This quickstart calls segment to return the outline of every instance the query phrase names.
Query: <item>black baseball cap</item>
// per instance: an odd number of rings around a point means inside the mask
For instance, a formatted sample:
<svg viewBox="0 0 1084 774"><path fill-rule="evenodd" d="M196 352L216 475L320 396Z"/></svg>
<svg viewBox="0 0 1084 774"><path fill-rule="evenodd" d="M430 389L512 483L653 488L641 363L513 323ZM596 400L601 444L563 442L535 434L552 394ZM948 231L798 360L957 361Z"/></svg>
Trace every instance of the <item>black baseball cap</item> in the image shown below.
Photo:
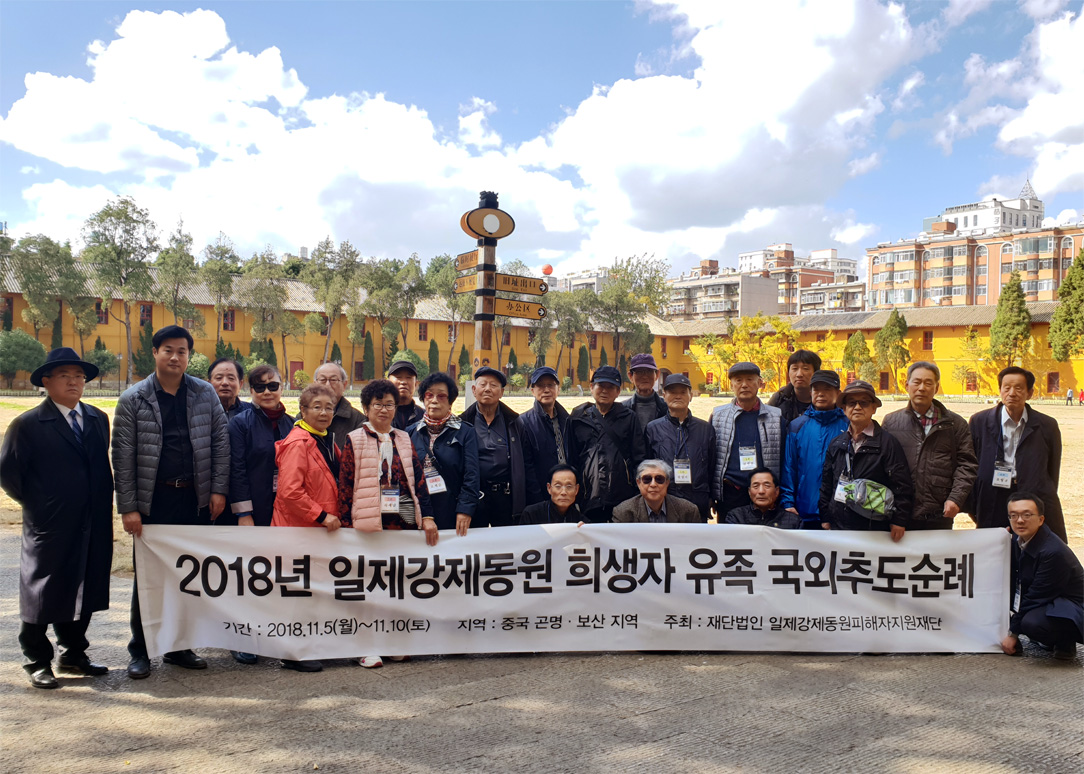
<svg viewBox="0 0 1084 774"><path fill-rule="evenodd" d="M405 360L397 360L390 365L387 372L389 376L401 370L407 370L416 377L418 376L416 366L411 361L403 359Z"/></svg>
<svg viewBox="0 0 1084 774"><path fill-rule="evenodd" d="M543 366L536 369L530 374L529 381L529 386L534 386L535 384L540 378L548 376L554 379L559 385L560 381L556 371L552 368L547 366Z"/></svg>
<svg viewBox="0 0 1084 774"><path fill-rule="evenodd" d="M612 366L602 366L596 369L591 379L592 383L597 382L603 382L612 384L620 387L622 383L621 375L617 368Z"/></svg>
<svg viewBox="0 0 1084 774"><path fill-rule="evenodd" d="M689 387L690 391L692 386L688 377L683 374L672 374L666 378L664 385L664 391L670 387L681 386Z"/></svg>
<svg viewBox="0 0 1084 774"><path fill-rule="evenodd" d="M836 389L840 389L840 379L837 372L830 370L819 370L815 372L810 381L810 385L818 384L824 384Z"/></svg>

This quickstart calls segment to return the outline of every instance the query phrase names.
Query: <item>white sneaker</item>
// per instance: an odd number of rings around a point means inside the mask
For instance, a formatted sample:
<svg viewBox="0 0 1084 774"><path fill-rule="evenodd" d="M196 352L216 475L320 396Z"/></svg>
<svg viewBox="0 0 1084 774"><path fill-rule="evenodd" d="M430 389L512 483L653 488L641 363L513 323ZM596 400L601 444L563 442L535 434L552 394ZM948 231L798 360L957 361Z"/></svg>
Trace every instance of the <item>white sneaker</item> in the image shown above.
<svg viewBox="0 0 1084 774"><path fill-rule="evenodd" d="M383 667L383 662L381 656L363 656L358 659L358 663L361 667L369 669Z"/></svg>

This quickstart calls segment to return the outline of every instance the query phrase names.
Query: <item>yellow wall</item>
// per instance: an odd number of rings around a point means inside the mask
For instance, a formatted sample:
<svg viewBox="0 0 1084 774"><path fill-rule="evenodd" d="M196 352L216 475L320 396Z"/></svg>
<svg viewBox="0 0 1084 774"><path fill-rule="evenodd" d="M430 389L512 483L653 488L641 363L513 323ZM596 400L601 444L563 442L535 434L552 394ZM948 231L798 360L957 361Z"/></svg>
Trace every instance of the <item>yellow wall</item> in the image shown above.
<svg viewBox="0 0 1084 774"><path fill-rule="evenodd" d="M909 328L909 347L912 360L933 360L941 369L943 394L964 395L964 385L954 372L956 365L965 365L962 348L966 327ZM1054 361L1047 343L1048 323L1033 324L1033 349L1022 363L1037 375L1036 395L1058 397L1070 387L1078 391L1084 384L1084 357L1063 364ZM458 341L453 345L448 342L448 321L410 320L408 338L411 349L427 362L430 339L437 341L442 369L448 362L451 351L451 363L457 367L459 348L465 344L469 353L473 349L473 323L460 323ZM659 366L675 373L687 373L695 389L707 381L705 370L682 350L686 339L694 353L702 353L693 336L656 336L652 351ZM310 376L323 359L326 337L306 331L301 340L287 339L287 357L283 358L281 336L273 340L280 369L289 374L290 362L300 361L305 372ZM844 343L854 330L843 330L827 332L802 331L797 346L819 352L826 367L843 372L840 361ZM97 336L111 352L126 353L124 326L111 317L84 341L85 350L91 349ZM234 331L223 331L223 340L247 355L251 338L252 318L236 308ZM216 317L214 307L198 307L204 316L204 335L195 339L195 350L214 359ZM528 328L516 327L511 330L511 343L502 350L502 362L506 363L510 349L514 349L520 364L534 360L528 345ZM346 317L342 315L331 328L332 343L338 342L349 377L354 375ZM571 365L574 384L580 383L575 373L580 345L589 343L585 332L572 352L562 354L559 372L563 378ZM979 369L979 394L995 394L997 366L987 365ZM601 348L606 347L610 364L616 365L610 334L597 333L596 348L590 351L592 367L598 366ZM366 327L372 334L379 373L381 347L385 346L378 322L370 317ZM175 321L162 305L152 305L152 327L156 330ZM25 306L21 295L13 294L13 326L34 333L20 315ZM70 314L63 314L63 344L79 350L79 344L71 324ZM132 306L133 348L139 348L139 304ZM1058 373L1059 390L1054 394L1047 391L1049 373ZM557 368L558 345L551 344L546 363ZM48 349L51 339L51 326L39 331L39 340ZM933 331L933 351L923 351L923 333ZM975 327L984 343L988 343L989 326ZM871 351L876 330L862 330ZM420 340L419 322L427 323L428 341ZM363 360L363 345L355 346L353 361ZM127 363L122 357L120 379L123 384ZM20 374L15 386L30 386L19 382L30 375ZM114 312L121 314L120 303L114 303ZM899 375L901 389L905 368ZM827 340L817 341L819 332ZM305 315L296 311L299 320Z"/></svg>

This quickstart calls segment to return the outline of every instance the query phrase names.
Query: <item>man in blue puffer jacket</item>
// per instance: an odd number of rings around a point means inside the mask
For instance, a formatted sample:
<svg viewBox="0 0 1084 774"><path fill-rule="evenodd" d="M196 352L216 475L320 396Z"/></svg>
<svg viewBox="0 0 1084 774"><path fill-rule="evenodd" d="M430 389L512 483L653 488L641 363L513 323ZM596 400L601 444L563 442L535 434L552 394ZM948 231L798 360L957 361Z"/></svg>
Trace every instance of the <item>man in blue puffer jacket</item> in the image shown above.
<svg viewBox="0 0 1084 774"><path fill-rule="evenodd" d="M809 409L791 422L786 436L784 462L782 467L781 504L783 508L800 515L803 529L821 529L821 520L818 513L818 502L825 455L829 443L847 429L848 421L842 410L836 407L840 389L839 375L835 371L817 370L811 380L812 403Z"/></svg>

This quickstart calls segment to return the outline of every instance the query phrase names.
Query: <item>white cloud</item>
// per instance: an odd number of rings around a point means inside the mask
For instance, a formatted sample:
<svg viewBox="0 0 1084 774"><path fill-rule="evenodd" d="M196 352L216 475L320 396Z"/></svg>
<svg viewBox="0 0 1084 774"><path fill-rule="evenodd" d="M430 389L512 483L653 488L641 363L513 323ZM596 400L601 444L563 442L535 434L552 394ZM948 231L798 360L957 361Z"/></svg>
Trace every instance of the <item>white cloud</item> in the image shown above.
<svg viewBox="0 0 1084 774"><path fill-rule="evenodd" d="M1027 14L1031 17L1038 20L1045 20L1061 11L1068 4L1068 0L1021 0L1020 5Z"/></svg>
<svg viewBox="0 0 1084 774"><path fill-rule="evenodd" d="M943 12L942 17L948 26L956 26L960 24L970 16L984 10L992 4L993 0L951 0Z"/></svg>
<svg viewBox="0 0 1084 774"><path fill-rule="evenodd" d="M1054 224L1059 225L1075 223L1079 222L1084 219L1084 212L1079 212L1074 209L1063 209L1054 220ZM1044 220L1044 224L1051 219L1050 218Z"/></svg>
<svg viewBox="0 0 1084 774"><path fill-rule="evenodd" d="M41 170L39 166L33 165L25 165L19 169L20 174L40 174Z"/></svg>
<svg viewBox="0 0 1084 774"><path fill-rule="evenodd" d="M866 174L871 171L877 168L881 165L881 157L879 153L875 152L867 156L851 160L848 165L848 172L851 177L855 177Z"/></svg>
<svg viewBox="0 0 1084 774"><path fill-rule="evenodd" d="M893 112L899 112L913 109L921 105L921 101L917 98L916 90L925 83L925 75L920 71L916 71L902 82L892 103L892 108Z"/></svg>
<svg viewBox="0 0 1084 774"><path fill-rule="evenodd" d="M456 224L482 187L502 192L502 204L517 220L516 234L500 247L503 255L583 268L626 255L653 252L681 268L701 256L733 263L737 252L785 239L800 249L853 245L875 233L875 226L822 206L852 177L876 169L883 155L867 148L885 104L913 104L925 76L913 70L894 92L884 87L930 47L929 39L913 30L901 5L861 0L837 0L831 8L797 1L769 15L755 4L712 4L682 0L651 7L677 28L678 52L699 60L691 78L656 73L642 57L635 78L600 85L551 129L526 143L508 144L498 132L499 106L478 96L464 96L457 127L449 134L435 126L423 106L397 104L379 93L313 94L275 48L249 53L231 44L224 20L212 11L128 13L111 39L88 45L89 80L38 73L26 77L26 91L0 123L0 141L60 165L105 174L105 184L85 188L58 180L24 190L35 217L23 226L74 238L82 221L111 195L132 194L164 225L182 216L200 245L224 229L246 251L271 243L280 251L314 243L325 235L354 241L366 254L453 253L468 247ZM76 133L63 116L81 115ZM765 52L764 40L787 57ZM877 40L877 56L869 57L870 40Z"/></svg>

